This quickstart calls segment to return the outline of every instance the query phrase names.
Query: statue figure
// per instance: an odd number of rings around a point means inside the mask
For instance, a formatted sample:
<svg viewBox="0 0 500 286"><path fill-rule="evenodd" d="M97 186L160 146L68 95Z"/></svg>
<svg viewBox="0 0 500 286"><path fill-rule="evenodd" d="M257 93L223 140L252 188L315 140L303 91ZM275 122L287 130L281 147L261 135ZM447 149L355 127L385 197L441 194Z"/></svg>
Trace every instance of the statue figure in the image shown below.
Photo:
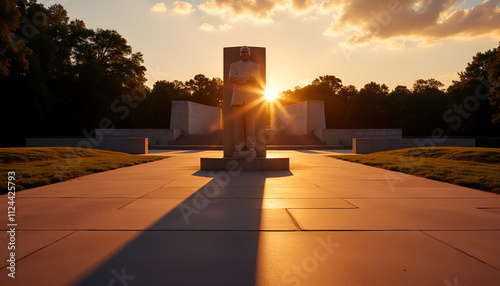
<svg viewBox="0 0 500 286"><path fill-rule="evenodd" d="M231 104L233 109L234 119L235 143L235 151L243 151L245 148L249 151L255 151L257 130L256 110L258 101L262 95L262 91L259 84L260 68L259 64L250 61L251 54L250 50L246 45L240 48L240 61L236 62L230 64L229 78L233 86L232 99Z"/></svg>

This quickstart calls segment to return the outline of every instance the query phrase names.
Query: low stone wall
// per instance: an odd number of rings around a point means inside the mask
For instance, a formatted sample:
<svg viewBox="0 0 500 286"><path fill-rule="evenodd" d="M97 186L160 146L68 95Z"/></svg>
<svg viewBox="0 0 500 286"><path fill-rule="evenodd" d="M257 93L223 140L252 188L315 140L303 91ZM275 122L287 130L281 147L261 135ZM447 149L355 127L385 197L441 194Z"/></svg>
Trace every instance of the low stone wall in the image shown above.
<svg viewBox="0 0 500 286"><path fill-rule="evenodd" d="M93 138L26 138L26 147L74 147L98 149L133 154L148 154L148 138L99 138L101 139Z"/></svg>
<svg viewBox="0 0 500 286"><path fill-rule="evenodd" d="M148 138L148 143L151 145L168 145L168 142L176 140L182 133L182 130L178 129L96 129L95 137L98 138Z"/></svg>
<svg viewBox="0 0 500 286"><path fill-rule="evenodd" d="M365 138L354 138L353 141L353 153L358 154L367 154L375 152L418 147L441 146L471 147L475 147L475 139L448 139L438 142L432 141L428 142L424 139L419 138L409 139L387 139ZM426 139L431 141L433 139Z"/></svg>
<svg viewBox="0 0 500 286"><path fill-rule="evenodd" d="M287 134L313 134L315 129L325 129L326 125L324 105L324 101L320 100L310 100L290 105L287 105L282 108L275 108L273 116L271 118L271 129L286 133Z"/></svg>
<svg viewBox="0 0 500 286"><path fill-rule="evenodd" d="M326 142L328 146L329 145L345 145L349 146L353 144L353 138L375 138L398 139L402 139L402 129L323 129L321 130L314 130L314 134L322 141Z"/></svg>
<svg viewBox="0 0 500 286"><path fill-rule="evenodd" d="M181 129L183 134L207 134L222 129L222 112L221 108L201 104L188 101L172 101L170 129Z"/></svg>

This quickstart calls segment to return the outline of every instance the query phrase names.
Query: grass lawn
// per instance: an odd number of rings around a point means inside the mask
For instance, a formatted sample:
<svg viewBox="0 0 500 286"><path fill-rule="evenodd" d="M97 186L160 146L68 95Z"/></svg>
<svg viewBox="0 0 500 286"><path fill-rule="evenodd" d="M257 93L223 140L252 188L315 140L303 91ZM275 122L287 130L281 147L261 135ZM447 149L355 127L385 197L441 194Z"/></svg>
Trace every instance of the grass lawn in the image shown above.
<svg viewBox="0 0 500 286"><path fill-rule="evenodd" d="M412 148L378 152L365 155L349 155L331 156L331 157L344 160L414 175L427 178L473 188L492 192L500 194L500 148L475 148L453 147L435 147L431 148Z"/></svg>
<svg viewBox="0 0 500 286"><path fill-rule="evenodd" d="M89 174L158 160L168 158L164 156L155 156L151 155L143 156L133 155L124 153L92 149L88 149L67 147L42 147L40 148L0 148L0 167L2 176L0 189L0 193L7 193L8 187L8 172L15 172L15 190L17 191L58 182Z"/></svg>

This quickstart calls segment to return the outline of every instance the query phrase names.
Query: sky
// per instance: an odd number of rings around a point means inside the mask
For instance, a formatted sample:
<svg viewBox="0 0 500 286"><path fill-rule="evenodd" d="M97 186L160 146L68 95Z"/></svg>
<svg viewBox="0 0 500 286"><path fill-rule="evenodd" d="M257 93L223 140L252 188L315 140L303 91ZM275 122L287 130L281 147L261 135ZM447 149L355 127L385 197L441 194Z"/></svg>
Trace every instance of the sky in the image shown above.
<svg viewBox="0 0 500 286"><path fill-rule="evenodd" d="M147 85L151 87L158 80L189 80L197 74L203 74L208 77L223 77L223 48L246 45L266 48L267 87L278 92L309 84L314 79L323 75L333 75L341 79L344 85L354 85L359 89L369 82L385 83L391 90L398 85L405 85L410 88L417 79L435 78L444 83L446 87L458 78L457 72L463 71L476 53L498 47L500 39L500 0L479 1L465 0L311 0L198 0L176 1L145 0L38 0L47 6L57 3L64 5L71 20L82 19L90 29L112 29L118 31L132 47L134 52L142 52L147 70Z"/></svg>

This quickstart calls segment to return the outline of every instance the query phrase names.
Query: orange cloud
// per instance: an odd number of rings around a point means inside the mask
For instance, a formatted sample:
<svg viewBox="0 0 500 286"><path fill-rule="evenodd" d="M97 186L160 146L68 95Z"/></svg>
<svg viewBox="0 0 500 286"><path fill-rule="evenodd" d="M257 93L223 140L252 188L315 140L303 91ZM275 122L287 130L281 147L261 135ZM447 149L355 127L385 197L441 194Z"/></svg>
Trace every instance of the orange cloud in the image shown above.
<svg viewBox="0 0 500 286"><path fill-rule="evenodd" d="M295 13L303 13L311 11L312 9L316 7L316 0L208 0L198 6L200 10L212 15L217 15L232 21L237 21L241 19L249 19L255 22L272 22L272 17L277 10L285 10L287 9Z"/></svg>
<svg viewBox="0 0 500 286"><path fill-rule="evenodd" d="M192 4L188 2L178 1L174 1L174 7L172 10L172 12L173 14L186 15L190 14L194 12L194 9Z"/></svg>
<svg viewBox="0 0 500 286"><path fill-rule="evenodd" d="M199 26L200 29L205 31L210 32L216 31L215 27L207 23L203 23L203 24Z"/></svg>
<svg viewBox="0 0 500 286"><path fill-rule="evenodd" d="M167 11L167 9L164 3L162 2L160 3L156 3L151 9L152 12L158 13L162 13Z"/></svg>
<svg viewBox="0 0 500 286"><path fill-rule="evenodd" d="M468 9L462 9L456 0L374 0L370 1L356 0L341 0L334 2L330 0L320 4L320 11L327 11L333 7L340 7L340 12L329 28L323 34L336 37L342 34L347 36L347 43L351 45L365 44L373 40L413 39L425 43L434 43L443 38L470 38L487 35L492 37L500 35L500 17L499 0L489 0Z"/></svg>

